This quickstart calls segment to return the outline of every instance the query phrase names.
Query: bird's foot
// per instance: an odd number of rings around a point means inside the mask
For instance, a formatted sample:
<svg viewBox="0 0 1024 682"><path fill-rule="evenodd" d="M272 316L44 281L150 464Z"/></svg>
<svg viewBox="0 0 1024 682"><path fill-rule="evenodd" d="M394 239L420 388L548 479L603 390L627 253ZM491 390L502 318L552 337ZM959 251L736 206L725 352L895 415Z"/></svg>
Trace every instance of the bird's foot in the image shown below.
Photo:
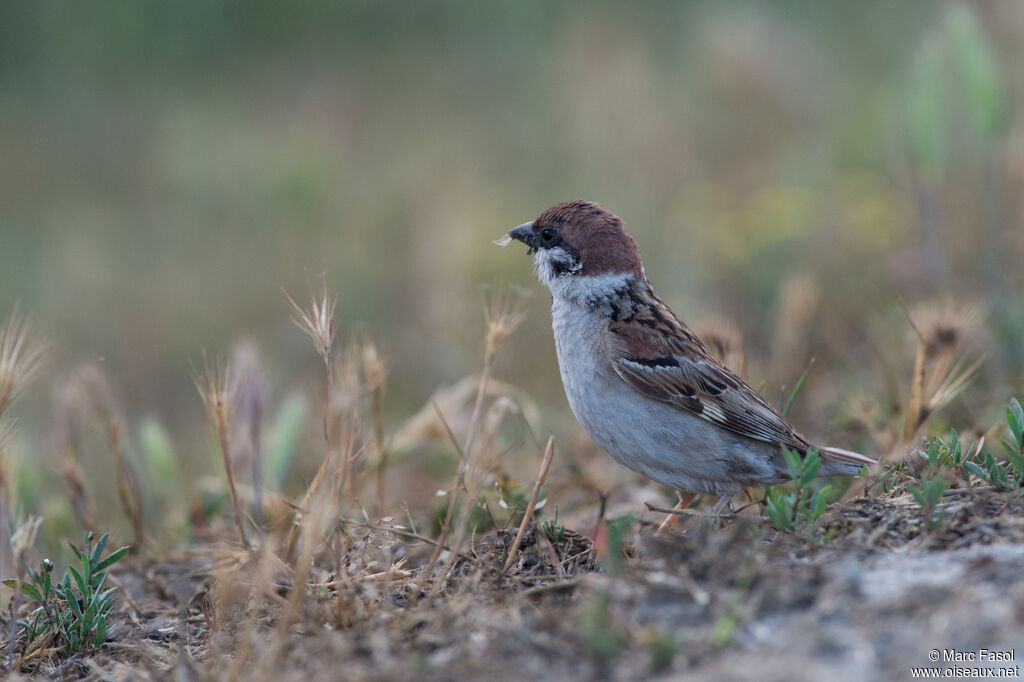
<svg viewBox="0 0 1024 682"><path fill-rule="evenodd" d="M655 536L664 536L677 522L682 514L668 514L655 532ZM695 500L697 495L690 493L677 492L678 502L673 510L684 510Z"/></svg>

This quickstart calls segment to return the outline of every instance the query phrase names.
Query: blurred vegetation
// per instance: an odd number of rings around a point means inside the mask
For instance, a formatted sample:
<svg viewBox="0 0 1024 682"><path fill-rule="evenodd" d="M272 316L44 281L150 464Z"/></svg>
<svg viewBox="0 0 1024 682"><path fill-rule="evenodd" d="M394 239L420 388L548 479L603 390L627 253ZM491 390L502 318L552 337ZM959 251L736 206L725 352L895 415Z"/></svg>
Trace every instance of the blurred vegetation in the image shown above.
<svg viewBox="0 0 1024 682"><path fill-rule="evenodd" d="M491 240L555 202L580 196L598 201L625 218L646 256L646 270L658 292L690 324L725 317L742 332L752 383L771 398L818 358L792 418L813 434L872 409L856 401L904 404L907 398L886 388L909 374L916 341L898 302L955 311L965 348L986 362L954 409L958 419L977 425L997 420L1008 395L1022 393L1024 213L1024 70L1024 5L1010 0L983 3L891 2L544 3L184 2L7 3L0 28L0 320L19 302L53 346L45 380L9 412L20 420L13 451L21 461L59 462L48 415L61 409L61 387L84 361L104 368L126 409L125 449L145 480L187 480L220 470L188 372L203 349L228 350L240 338L254 339L269 364L269 477L281 485L301 431L318 422L298 396L315 390L323 370L290 320L282 289L301 297L310 279L325 271L337 301L342 339L361 331L375 340L390 372L382 408L388 431L421 406L438 386L452 383L480 366L480 288L511 281L533 291L525 324L493 369L545 406L545 427L570 431L550 337L545 299L522 253L494 248ZM43 511L39 469L16 466L24 503ZM74 522L50 513L51 533L66 533ZM103 425L85 436L105 450ZM304 481L316 467L317 453L306 453Z"/></svg>

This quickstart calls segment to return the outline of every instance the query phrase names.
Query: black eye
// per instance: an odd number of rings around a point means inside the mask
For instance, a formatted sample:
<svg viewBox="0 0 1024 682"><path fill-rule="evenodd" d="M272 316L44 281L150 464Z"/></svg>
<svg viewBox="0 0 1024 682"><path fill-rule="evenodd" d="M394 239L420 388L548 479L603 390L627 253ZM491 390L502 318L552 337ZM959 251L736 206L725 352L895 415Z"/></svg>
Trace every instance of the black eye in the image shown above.
<svg viewBox="0 0 1024 682"><path fill-rule="evenodd" d="M552 227L543 227L540 232L540 236L544 242L551 242L555 239L557 235L557 231Z"/></svg>

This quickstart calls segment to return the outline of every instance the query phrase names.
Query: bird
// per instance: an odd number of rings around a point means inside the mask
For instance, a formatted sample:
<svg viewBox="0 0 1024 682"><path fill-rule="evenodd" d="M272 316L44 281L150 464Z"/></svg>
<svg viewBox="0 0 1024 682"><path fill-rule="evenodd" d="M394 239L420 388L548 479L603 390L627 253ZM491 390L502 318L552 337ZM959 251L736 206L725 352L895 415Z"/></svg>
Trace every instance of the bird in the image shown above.
<svg viewBox="0 0 1024 682"><path fill-rule="evenodd" d="M559 369L570 408L591 439L619 463L677 491L681 510L699 495L718 496L710 513L719 517L733 496L744 488L780 484L791 478L782 449L787 448L804 457L812 449L820 454L819 476L855 475L876 460L842 448L813 446L774 406L712 354L705 345L661 300L647 279L638 246L621 218L591 201L579 199L555 204L530 221L517 226L495 243L504 246L514 240L527 245L538 279L550 290L552 326ZM665 530L677 517L671 514L659 530Z"/></svg>

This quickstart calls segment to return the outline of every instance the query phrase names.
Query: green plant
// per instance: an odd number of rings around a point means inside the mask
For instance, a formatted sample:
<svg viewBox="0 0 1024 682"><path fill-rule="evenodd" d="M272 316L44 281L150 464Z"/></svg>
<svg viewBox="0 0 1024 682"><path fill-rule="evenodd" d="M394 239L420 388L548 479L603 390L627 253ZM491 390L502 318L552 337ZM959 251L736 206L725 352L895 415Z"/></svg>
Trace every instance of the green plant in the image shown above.
<svg viewBox="0 0 1024 682"><path fill-rule="evenodd" d="M938 511L938 505L946 491L950 486L950 478L959 470L966 470L967 457L974 448L970 448L965 452L957 431L952 428L948 443L939 437L933 438L929 441L927 452L919 452L920 456L927 462L927 466L921 472L917 483L908 484L908 490L922 509L926 525L933 528L940 523L943 517Z"/></svg>
<svg viewBox="0 0 1024 682"><path fill-rule="evenodd" d="M944 494L949 487L949 481L940 469L930 467L921 473L920 484L913 484L909 486L910 493L922 508L926 524L930 527L937 526L942 519L942 515L938 511L937 507Z"/></svg>
<svg viewBox="0 0 1024 682"><path fill-rule="evenodd" d="M39 571L28 568L30 581L26 582L15 579L4 580L3 584L20 591L39 604L27 619L19 619L17 623L26 630L30 642L49 633L54 639L54 645L69 655L85 648L102 645L106 640L107 633L106 618L113 607L117 587L106 587L107 569L129 552L130 546L121 547L102 559L108 540L108 534L104 534L94 546L94 533L86 532L83 538L84 550L69 542L71 548L80 563L80 569L70 563L62 580L54 584L52 580L53 563L47 559L42 560Z"/></svg>
<svg viewBox="0 0 1024 682"><path fill-rule="evenodd" d="M799 524L811 524L821 516L827 503L831 485L826 485L814 491L812 484L820 469L821 459L817 451L811 448L803 458L795 451L783 447L782 451L793 486L792 492L786 492L782 486L770 486L765 492L765 513L777 529L783 531L788 530Z"/></svg>
<svg viewBox="0 0 1024 682"><path fill-rule="evenodd" d="M554 512L554 516L552 520L544 521L541 525L541 530L548 541L554 545L560 542L565 538L566 527L558 523L558 509L556 505Z"/></svg>
<svg viewBox="0 0 1024 682"><path fill-rule="evenodd" d="M1005 463L997 461L993 455L987 452L979 453L971 460L964 462L964 467L974 475L992 485L1003 489L1008 492L1024 488L1024 410L1017 399L1013 398L1006 409L1009 434L1009 438L1003 440L1006 457Z"/></svg>
<svg viewBox="0 0 1024 682"><path fill-rule="evenodd" d="M983 450L983 442L970 447L964 447L956 430L952 429L948 441L937 436L929 441L928 451L919 454L927 461L931 485L935 486L935 476L940 473L946 476L955 474L968 480L973 476L991 485L1009 492L1024 488L1024 411L1017 399L1012 398L1007 408L1008 438L1003 441L1006 457L1005 461L999 461L990 453ZM917 497L919 493L926 493L921 486L911 486L911 492Z"/></svg>

